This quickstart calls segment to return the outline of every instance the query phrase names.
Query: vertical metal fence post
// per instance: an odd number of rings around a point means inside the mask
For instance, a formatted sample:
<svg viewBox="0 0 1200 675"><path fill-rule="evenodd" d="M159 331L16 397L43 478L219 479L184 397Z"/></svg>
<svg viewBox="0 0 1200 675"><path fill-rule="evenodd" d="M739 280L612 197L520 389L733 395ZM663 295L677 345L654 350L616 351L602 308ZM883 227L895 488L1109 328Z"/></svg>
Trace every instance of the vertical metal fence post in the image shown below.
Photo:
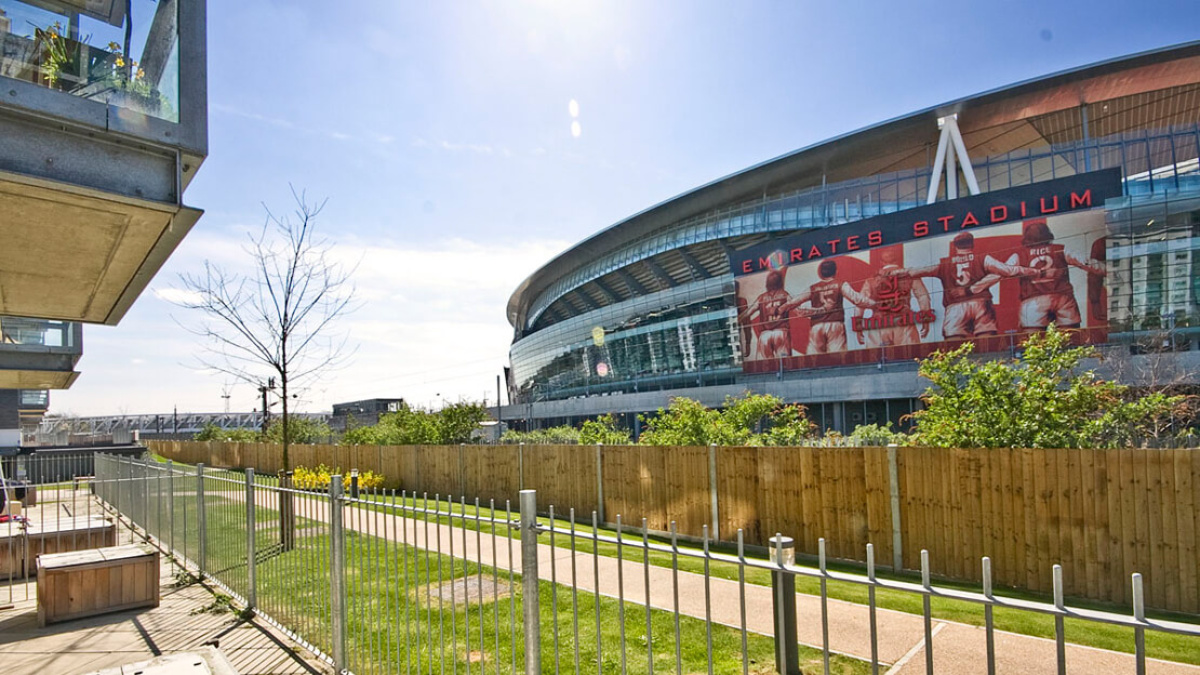
<svg viewBox="0 0 1200 675"><path fill-rule="evenodd" d="M988 675L995 675L994 611L990 602L984 606L985 618L985 630L987 671ZM982 560L983 593L990 601L993 597L992 568L990 557L984 556Z"/></svg>
<svg viewBox="0 0 1200 675"><path fill-rule="evenodd" d="M1066 675L1065 630L1065 622L1063 614L1055 613L1055 630L1057 671L1059 675ZM1052 568L1053 598L1055 607L1061 612L1065 610L1063 573L1061 564L1055 564Z"/></svg>
<svg viewBox="0 0 1200 675"><path fill-rule="evenodd" d="M541 675L540 655L540 616L539 601L537 523L536 517L537 503L535 490L521 490L519 494L523 606L525 675Z"/></svg>
<svg viewBox="0 0 1200 675"><path fill-rule="evenodd" d="M169 528L168 546L171 554L174 555L176 551L175 546L175 526L174 517L175 513L174 502L174 469L172 460L167 460L166 464L167 480L167 504Z"/></svg>
<svg viewBox="0 0 1200 675"><path fill-rule="evenodd" d="M888 444L887 453L889 476L892 534L893 572L898 572L903 569L902 544L900 505L898 467L898 444Z"/></svg>
<svg viewBox="0 0 1200 675"><path fill-rule="evenodd" d="M708 450L709 478L710 498L711 508L712 538L717 541L720 541L719 524L718 490L717 477L717 462L716 457L717 449L716 444L710 444Z"/></svg>
<svg viewBox="0 0 1200 675"><path fill-rule="evenodd" d="M196 476L197 480L196 495L198 526L198 561L199 575L203 577L206 569L207 539L207 522L205 505L204 474L204 463L196 465Z"/></svg>
<svg viewBox="0 0 1200 675"><path fill-rule="evenodd" d="M343 494L343 480L341 475L330 476L329 495L330 551L330 578L332 635L333 639L332 652L336 672L340 673L347 670L346 651L346 637L347 621L345 583L345 539L342 508Z"/></svg>
<svg viewBox="0 0 1200 675"><path fill-rule="evenodd" d="M1132 573L1132 594L1133 614L1136 621L1145 623L1143 579L1141 573ZM1135 644L1135 667L1137 675L1146 675L1145 629L1141 625L1134 628Z"/></svg>
<svg viewBox="0 0 1200 675"><path fill-rule="evenodd" d="M150 530L150 492L149 485L150 481L152 460L147 456L143 458L142 467L143 474L141 484L142 484L143 524L144 541L149 544L151 535Z"/></svg>
<svg viewBox="0 0 1200 675"><path fill-rule="evenodd" d="M252 610L257 608L256 589L257 585L256 554L256 515L255 492L255 473L253 468L245 469L246 513L246 549L247 571L247 607Z"/></svg>

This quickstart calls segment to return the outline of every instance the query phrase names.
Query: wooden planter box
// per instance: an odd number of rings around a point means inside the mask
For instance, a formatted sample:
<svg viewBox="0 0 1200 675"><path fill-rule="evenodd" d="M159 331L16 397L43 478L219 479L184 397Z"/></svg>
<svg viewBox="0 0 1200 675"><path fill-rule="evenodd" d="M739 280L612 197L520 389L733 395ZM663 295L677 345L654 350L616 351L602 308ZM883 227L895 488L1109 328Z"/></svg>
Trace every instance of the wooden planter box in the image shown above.
<svg viewBox="0 0 1200 675"><path fill-rule="evenodd" d="M5 523L0 525L0 583L7 583L10 579L24 577L24 567L26 544L23 527L13 524Z"/></svg>
<svg viewBox="0 0 1200 675"><path fill-rule="evenodd" d="M26 525L25 532L29 571L31 575L36 572L39 556L113 546L117 545L117 530L113 523L101 517L50 518L40 522L31 522Z"/></svg>
<svg viewBox="0 0 1200 675"><path fill-rule="evenodd" d="M149 544L130 545L40 556L37 578L38 626L79 618L143 607L156 607L159 603L159 552Z"/></svg>

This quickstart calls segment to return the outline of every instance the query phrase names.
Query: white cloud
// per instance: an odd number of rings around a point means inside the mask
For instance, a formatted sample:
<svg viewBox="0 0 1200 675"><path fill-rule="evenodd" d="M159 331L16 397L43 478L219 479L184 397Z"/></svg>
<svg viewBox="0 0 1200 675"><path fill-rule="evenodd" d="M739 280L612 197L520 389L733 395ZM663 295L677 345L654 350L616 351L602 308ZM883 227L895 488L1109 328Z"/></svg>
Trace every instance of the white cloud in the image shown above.
<svg viewBox="0 0 1200 675"><path fill-rule="evenodd" d="M167 287L165 288L156 288L152 291L155 297L173 304L194 304L203 301L203 296L197 292L180 288Z"/></svg>
<svg viewBox="0 0 1200 675"><path fill-rule="evenodd" d="M469 152L479 154L489 155L497 153L509 158L512 154L510 150L504 147L495 147L490 144L462 142L456 142L445 140L433 142L419 136L411 142L412 147L441 149L450 152ZM390 143L391 138L387 137Z"/></svg>

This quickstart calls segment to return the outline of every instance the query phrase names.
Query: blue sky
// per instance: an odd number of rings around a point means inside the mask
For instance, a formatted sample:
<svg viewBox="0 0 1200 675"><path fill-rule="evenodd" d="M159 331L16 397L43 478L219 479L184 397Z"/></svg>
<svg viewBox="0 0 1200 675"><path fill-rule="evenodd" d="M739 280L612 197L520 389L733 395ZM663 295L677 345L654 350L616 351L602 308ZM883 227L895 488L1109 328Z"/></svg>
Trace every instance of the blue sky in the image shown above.
<svg viewBox="0 0 1200 675"><path fill-rule="evenodd" d="M1200 37L1200 6L1193 0L1173 2L816 3L800 2L407 2L346 0L336 3L208 0L210 154L184 199L207 212L118 328L86 327L82 375L70 391L51 393L52 411L80 414L222 410L222 390L229 386L233 410L251 410L257 397L251 387L208 372L195 362L199 341L178 325L189 317L167 301L181 274L209 260L235 267L243 263L239 244L262 224L264 203L278 211L290 207L289 183L329 202L320 222L346 262L356 263L361 309L344 322L359 350L349 365L304 388L300 399L306 410L326 410L333 401L397 395L419 404L495 395L495 377L506 362L511 333L504 307L517 284L561 249L642 209L714 179L814 142L938 103L1046 73Z"/></svg>

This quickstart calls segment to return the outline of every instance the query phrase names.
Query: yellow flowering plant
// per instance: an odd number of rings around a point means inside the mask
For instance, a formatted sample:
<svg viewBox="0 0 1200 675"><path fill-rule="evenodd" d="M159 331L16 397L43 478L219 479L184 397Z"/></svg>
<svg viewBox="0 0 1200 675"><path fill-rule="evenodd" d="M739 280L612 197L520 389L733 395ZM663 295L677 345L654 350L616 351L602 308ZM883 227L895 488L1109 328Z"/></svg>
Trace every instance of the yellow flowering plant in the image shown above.
<svg viewBox="0 0 1200 675"><path fill-rule="evenodd" d="M323 463L314 468L296 467L293 472L293 485L298 489L304 490L323 491L328 490L333 475L341 474L343 478L343 486L346 491L350 490L351 482L350 473L339 468L332 469ZM383 486L385 477L381 474L369 470L359 473L359 490L378 489Z"/></svg>

